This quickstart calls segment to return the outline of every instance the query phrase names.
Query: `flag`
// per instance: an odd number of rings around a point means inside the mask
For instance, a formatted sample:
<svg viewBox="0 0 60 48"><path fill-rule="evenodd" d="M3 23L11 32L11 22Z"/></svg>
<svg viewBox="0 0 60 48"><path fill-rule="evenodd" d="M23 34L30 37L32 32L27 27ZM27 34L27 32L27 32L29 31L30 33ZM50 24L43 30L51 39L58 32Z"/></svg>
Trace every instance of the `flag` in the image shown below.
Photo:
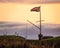
<svg viewBox="0 0 60 48"><path fill-rule="evenodd" d="M40 7L35 7L30 10L33 11L39 12L40 11Z"/></svg>

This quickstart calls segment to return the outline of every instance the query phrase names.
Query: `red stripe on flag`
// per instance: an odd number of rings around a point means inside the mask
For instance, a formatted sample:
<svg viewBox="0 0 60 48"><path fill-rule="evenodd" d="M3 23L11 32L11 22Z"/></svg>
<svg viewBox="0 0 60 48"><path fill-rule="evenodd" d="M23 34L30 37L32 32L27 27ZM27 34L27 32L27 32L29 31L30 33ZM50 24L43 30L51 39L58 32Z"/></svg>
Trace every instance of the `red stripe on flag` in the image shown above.
<svg viewBox="0 0 60 48"><path fill-rule="evenodd" d="M39 12L40 11L40 7L35 7L30 10L33 11Z"/></svg>

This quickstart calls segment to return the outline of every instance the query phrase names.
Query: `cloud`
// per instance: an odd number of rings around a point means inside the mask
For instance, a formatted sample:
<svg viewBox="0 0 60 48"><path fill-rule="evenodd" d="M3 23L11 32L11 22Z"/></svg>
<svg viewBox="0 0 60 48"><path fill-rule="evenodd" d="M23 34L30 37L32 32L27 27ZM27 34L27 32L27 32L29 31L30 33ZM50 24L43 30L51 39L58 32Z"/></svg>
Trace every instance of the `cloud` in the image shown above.
<svg viewBox="0 0 60 48"><path fill-rule="evenodd" d="M0 22L0 24L4 24L8 22Z"/></svg>
<svg viewBox="0 0 60 48"><path fill-rule="evenodd" d="M25 23L15 23L15 22L0 22L0 35L4 35L4 33L6 33L7 32L7 35L17 35L18 34L20 36L26 37L27 36L28 39L35 39L35 38L38 39L38 34L39 34L39 32L40 32L38 28L36 28L35 26L29 24L27 25L27 28ZM42 34L43 34L43 36L60 36L60 24L42 24ZM17 34L14 33L17 32ZM8 29L5 28L7 27ZM38 24L37 26L39 26ZM1 26L1 25L3 25ZM3 28L1 29L1 28ZM2 26L3 26L3 27Z"/></svg>
<svg viewBox="0 0 60 48"><path fill-rule="evenodd" d="M43 36L60 36L60 24L42 24L42 29L41 32L43 34ZM38 35L40 31L39 31L39 29L35 28L33 25L32 28L30 29L31 32L29 33L32 34L32 32L34 32L33 35L35 34L36 35L36 34ZM38 27L39 25L37 25ZM38 31L37 31L38 30Z"/></svg>
<svg viewBox="0 0 60 48"><path fill-rule="evenodd" d="M13 2L24 3L29 3L32 4L30 3L35 4L46 3L60 3L60 0L0 0L0 2Z"/></svg>
<svg viewBox="0 0 60 48"><path fill-rule="evenodd" d="M45 35L49 35L56 36L60 36L60 24L43 24L42 27L42 33Z"/></svg>
<svg viewBox="0 0 60 48"><path fill-rule="evenodd" d="M20 23L10 22L0 22L0 30L3 29L7 28L8 29L16 28L25 26L25 24L24 23Z"/></svg>
<svg viewBox="0 0 60 48"><path fill-rule="evenodd" d="M0 35L2 35L6 34L7 31L7 35L15 35L15 32L24 32L25 30L26 23L25 25L25 23L13 22L0 22ZM23 33L19 35L24 35L24 33Z"/></svg>

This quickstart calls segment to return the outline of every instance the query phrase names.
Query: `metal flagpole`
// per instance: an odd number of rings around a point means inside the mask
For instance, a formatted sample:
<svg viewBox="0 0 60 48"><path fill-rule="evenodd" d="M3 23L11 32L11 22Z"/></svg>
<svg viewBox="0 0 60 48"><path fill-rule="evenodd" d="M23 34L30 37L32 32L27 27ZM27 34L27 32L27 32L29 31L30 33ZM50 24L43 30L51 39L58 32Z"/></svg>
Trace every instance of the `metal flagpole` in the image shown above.
<svg viewBox="0 0 60 48"><path fill-rule="evenodd" d="M40 29L39 40L41 40L42 40L42 36L41 29L41 5L40 7L39 17L40 19ZM40 41L40 47L41 48L42 45L41 44L43 42Z"/></svg>
<svg viewBox="0 0 60 48"><path fill-rule="evenodd" d="M41 33L41 6L40 9L39 15L40 23L40 29L39 40L41 40L43 35Z"/></svg>
<svg viewBox="0 0 60 48"><path fill-rule="evenodd" d="M39 11L40 19L40 35L41 33L41 6L40 9L40 13Z"/></svg>

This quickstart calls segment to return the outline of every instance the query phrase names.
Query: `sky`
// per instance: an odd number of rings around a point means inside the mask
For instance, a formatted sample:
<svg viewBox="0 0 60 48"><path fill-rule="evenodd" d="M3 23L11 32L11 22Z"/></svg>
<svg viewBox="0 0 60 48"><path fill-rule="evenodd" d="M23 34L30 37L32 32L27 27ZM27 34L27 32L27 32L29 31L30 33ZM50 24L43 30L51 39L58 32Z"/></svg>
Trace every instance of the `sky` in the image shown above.
<svg viewBox="0 0 60 48"><path fill-rule="evenodd" d="M39 22L35 22L38 21L39 21L40 12L31 12L31 10L34 6L35 7L41 6L41 16L42 20L44 20L42 23L42 34L45 36L51 36L49 35L54 36L60 36L60 0L35 0L37 1L33 0L34 1L30 0L0 0L0 35L2 35L6 33L7 31L7 35L11 35L15 34L16 31L18 35L21 36L26 37L26 35L28 39L38 39L39 29L38 29L26 21L29 20L39 27Z"/></svg>

